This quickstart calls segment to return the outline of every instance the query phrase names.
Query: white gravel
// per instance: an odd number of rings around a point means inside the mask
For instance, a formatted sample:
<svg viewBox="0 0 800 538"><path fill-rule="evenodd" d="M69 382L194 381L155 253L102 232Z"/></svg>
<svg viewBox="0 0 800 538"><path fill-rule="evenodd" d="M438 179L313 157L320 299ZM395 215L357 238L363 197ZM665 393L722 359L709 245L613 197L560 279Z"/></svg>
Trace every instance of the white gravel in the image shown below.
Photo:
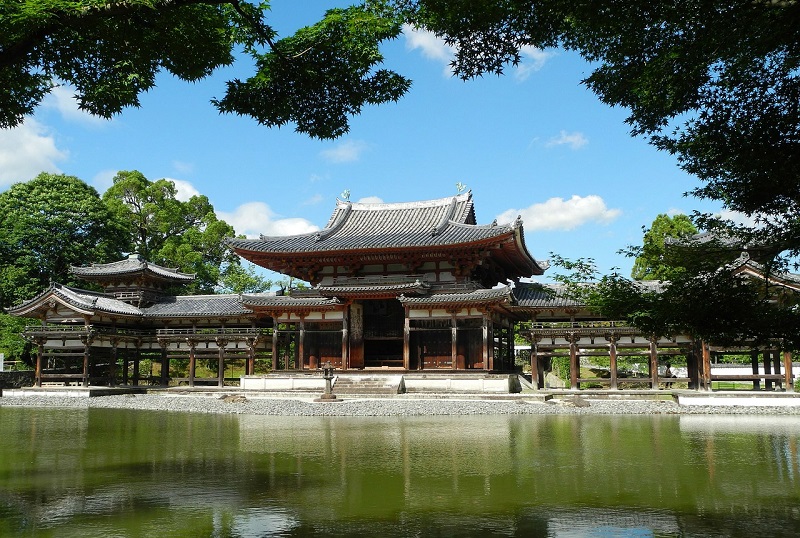
<svg viewBox="0 0 800 538"><path fill-rule="evenodd" d="M157 394L117 395L97 397L28 396L0 397L0 407L108 408L184 412L294 416L396 416L549 414L578 415L594 414L611 415L717 414L722 415L742 414L753 415L800 415L800 406L681 406L674 401L660 400L595 400L577 396L569 396L544 402L526 399L524 395L508 400L455 399L451 396L445 399L430 399L398 397L388 398L353 398L338 402L316 403L307 397L266 397L262 395L210 394L197 393L192 395L182 394Z"/></svg>

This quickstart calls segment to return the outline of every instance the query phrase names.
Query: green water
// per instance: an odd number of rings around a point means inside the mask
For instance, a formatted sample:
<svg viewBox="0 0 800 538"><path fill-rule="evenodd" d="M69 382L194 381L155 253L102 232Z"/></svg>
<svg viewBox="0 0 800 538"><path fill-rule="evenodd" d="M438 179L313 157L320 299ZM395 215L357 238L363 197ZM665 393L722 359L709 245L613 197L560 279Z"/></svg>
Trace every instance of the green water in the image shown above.
<svg viewBox="0 0 800 538"><path fill-rule="evenodd" d="M110 537L174 536L255 537L266 536L726 536L797 536L800 532L800 417L684 417L518 416L410 418L326 418L206 415L108 410L0 409L0 536Z"/></svg>

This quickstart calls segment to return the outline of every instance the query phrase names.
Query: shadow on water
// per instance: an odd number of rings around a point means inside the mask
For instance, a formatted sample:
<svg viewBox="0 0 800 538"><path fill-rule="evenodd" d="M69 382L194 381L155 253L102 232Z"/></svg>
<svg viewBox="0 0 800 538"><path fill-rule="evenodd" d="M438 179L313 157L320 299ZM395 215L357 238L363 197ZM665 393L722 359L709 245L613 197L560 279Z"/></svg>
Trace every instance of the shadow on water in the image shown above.
<svg viewBox="0 0 800 538"><path fill-rule="evenodd" d="M800 525L800 420L796 417L527 416L322 418L215 415L112 410L0 409L0 535L61 536L365 536L713 536L754 536L769 528L769 536L794 536Z"/></svg>

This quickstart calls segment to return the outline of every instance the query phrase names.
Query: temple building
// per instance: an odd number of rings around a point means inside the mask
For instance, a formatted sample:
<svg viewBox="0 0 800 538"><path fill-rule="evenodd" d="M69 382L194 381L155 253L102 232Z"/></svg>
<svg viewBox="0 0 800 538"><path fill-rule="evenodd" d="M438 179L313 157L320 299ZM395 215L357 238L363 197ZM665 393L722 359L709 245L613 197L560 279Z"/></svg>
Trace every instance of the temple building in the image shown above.
<svg viewBox="0 0 800 538"><path fill-rule="evenodd" d="M26 328L25 337L37 346L36 381L75 378L85 384L115 380L120 366L123 383L138 383L141 359L161 365L155 383L168 384L170 361L189 361L187 384L194 385L197 359L218 360L218 385L224 385L226 359L246 358L245 376L255 374L256 361L269 361L269 371L316 371L324 361L343 371L368 369L513 372L514 296L512 286L519 278L542 274L547 266L531 256L525 245L521 220L509 225L477 225L471 192L452 197L411 203L371 204L338 201L328 224L318 232L289 236L231 240L231 246L239 255L259 265L309 283L308 287L259 294L190 296L173 294L194 276L150 263L135 254L118 262L71 268L74 274L105 289L100 293L54 284L34 298L9 310L11 314L39 319L40 324Z"/></svg>
<svg viewBox="0 0 800 538"><path fill-rule="evenodd" d="M643 357L643 376L636 381L657 389L663 383L686 382L690 388L711 388L710 356L723 352L684 335L654 338L620 322L602 319L555 286L525 282L529 277L543 274L548 264L536 260L527 249L520 220L508 225L478 225L470 191L449 198L405 203L357 203L339 200L326 226L320 231L298 235L229 240L236 254L260 266L306 282L307 286L254 294L180 295L180 289L195 276L153 264L136 254L118 262L71 268L74 275L104 290L100 292L54 284L34 298L8 310L11 314L39 320L22 335L36 346L36 386L45 381L78 381L81 385L148 382L156 385L241 383L244 388L269 386L250 382L270 375L311 373L328 363L341 374L381 371L419 377L440 373L466 379L469 374L509 374L499 385L513 391L517 368L515 364L515 327L521 327L519 336L530 343L531 387L537 389L547 388L545 374L559 356L569 360L569 389L592 383L620 389L623 375L617 370L618 357ZM739 376L755 383L783 383L790 391L793 385L791 355L774 349L757 351L763 355L765 372L758 371L758 352L753 355L753 373ZM609 362L607 377L583 378L582 364L594 356ZM664 377L663 364L678 355L686 359L687 371L677 378ZM764 273L752 260L742 260L735 270L750 277ZM780 282L794 294L800 279L785 275ZM244 372L225 374L233 363L244 364ZM199 360L214 377L196 375Z"/></svg>

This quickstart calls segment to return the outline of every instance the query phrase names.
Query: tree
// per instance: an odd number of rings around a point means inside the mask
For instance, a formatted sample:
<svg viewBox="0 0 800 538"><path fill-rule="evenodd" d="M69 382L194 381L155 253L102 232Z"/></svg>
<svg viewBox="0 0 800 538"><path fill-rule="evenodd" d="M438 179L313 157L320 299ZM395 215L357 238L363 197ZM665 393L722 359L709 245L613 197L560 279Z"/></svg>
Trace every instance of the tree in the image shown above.
<svg viewBox="0 0 800 538"><path fill-rule="evenodd" d="M196 293L210 293L227 282L243 276L239 258L227 245L226 240L235 236L234 229L224 221L217 218L213 207L205 196L196 195L185 201L178 200L175 184L165 179L151 181L138 171L121 171L115 176L112 186L103 194L103 200L128 234L129 241L127 251L140 253L147 260L198 275L189 291ZM269 284L260 280L258 275L253 274L248 282L242 285L242 292ZM231 289L238 289L234 284Z"/></svg>
<svg viewBox="0 0 800 538"><path fill-rule="evenodd" d="M121 228L99 196L96 190L75 177L57 174L42 173L29 182L14 184L0 196L0 305L9 306L32 297L47 287L50 282L77 284L69 270L71 265L111 261L119 258L126 242Z"/></svg>
<svg viewBox="0 0 800 538"><path fill-rule="evenodd" d="M699 232L688 216L681 214L671 217L665 214L659 214L654 220L651 227L644 232L643 245L639 248L634 250L636 257L632 270L631 277L637 280L670 280L675 277L675 272L680 269L669 263L666 258L665 245L667 238L676 239L685 239Z"/></svg>
<svg viewBox="0 0 800 538"><path fill-rule="evenodd" d="M25 0L0 4L3 31L0 37L0 127L15 126L33 111L54 85L64 82L74 85L80 108L106 118L129 106L139 106L139 93L154 87L156 74L163 69L186 81L195 81L234 61L234 50L241 50L252 58L257 72L246 81L232 80L224 97L214 102L221 111L252 116L260 123L273 127L295 121L298 130L320 138L336 137L347 131L347 114L357 114L365 103L376 104L399 98L409 87L410 81L390 71L373 69L383 61L378 47L381 42L398 36L402 21L379 4L375 9L361 6L329 10L321 21L279 41L267 21L269 2L254 4L238 0L132 0L120 3L103 0L55 0L48 2Z"/></svg>

